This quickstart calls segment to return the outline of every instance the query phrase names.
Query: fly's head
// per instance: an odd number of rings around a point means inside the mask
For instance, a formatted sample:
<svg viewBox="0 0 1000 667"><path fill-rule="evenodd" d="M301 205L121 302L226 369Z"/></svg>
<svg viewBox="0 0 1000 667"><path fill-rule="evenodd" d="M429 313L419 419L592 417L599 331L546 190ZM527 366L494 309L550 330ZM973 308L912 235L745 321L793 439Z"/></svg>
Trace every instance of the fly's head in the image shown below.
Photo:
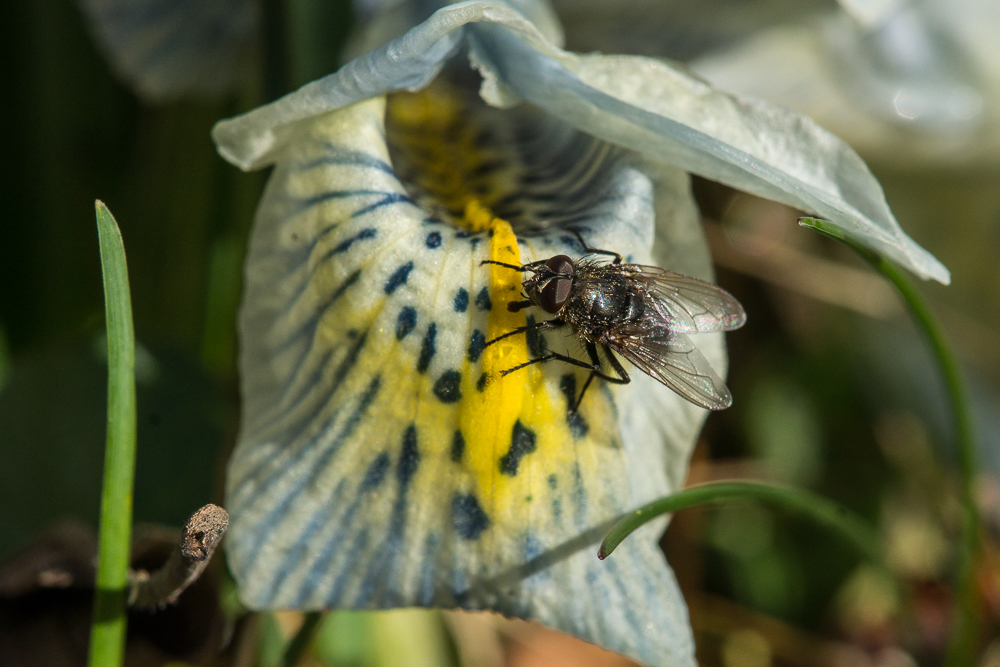
<svg viewBox="0 0 1000 667"><path fill-rule="evenodd" d="M574 277L575 267L571 258L565 255L557 255L547 259L544 263L530 269L535 274L523 282L523 287L529 300L537 306L550 313L554 314L560 311L570 296Z"/></svg>

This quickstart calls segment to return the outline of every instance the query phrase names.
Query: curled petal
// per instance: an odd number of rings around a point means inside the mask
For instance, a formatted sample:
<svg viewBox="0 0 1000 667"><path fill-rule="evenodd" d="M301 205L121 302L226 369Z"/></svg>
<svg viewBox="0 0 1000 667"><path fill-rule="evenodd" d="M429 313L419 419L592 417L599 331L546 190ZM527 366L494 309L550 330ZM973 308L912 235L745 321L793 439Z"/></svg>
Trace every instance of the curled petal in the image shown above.
<svg viewBox="0 0 1000 667"><path fill-rule="evenodd" d="M575 55L555 47L529 22L505 5L486 2L467 2L445 7L401 37L351 62L339 71L269 105L217 125L213 135L224 157L246 170L274 162L291 125L306 118L389 91L418 89L426 85L467 38L473 63L485 77L484 93L489 102L510 105L520 96L579 129L658 160L759 195L790 204L831 220L849 236L926 278L949 282L949 271L901 230L886 203L880 186L856 152L804 116L759 100L727 95L675 67L653 59L627 56Z"/></svg>
<svg viewBox="0 0 1000 667"><path fill-rule="evenodd" d="M336 72L304 86L297 91L241 116L218 123L212 133L220 154L227 160L245 170L258 168L276 162L280 149L287 145L294 123L334 109L390 92L404 90L414 91L426 87L440 71L445 61L456 53L464 37L463 27L468 23L484 21L516 25L545 41L532 24L506 6L493 3L465 2L440 9L427 20L400 37L353 60Z"/></svg>
<svg viewBox="0 0 1000 667"><path fill-rule="evenodd" d="M880 186L860 157L850 147L803 115L756 99L726 94L664 62L636 56L575 55L557 49L530 36L482 24L474 29L481 69L486 62L486 79L497 78L516 94L582 130L727 185L809 211L815 211L861 243L898 262L923 277L948 283L951 275L943 265L902 231L889 209Z"/></svg>

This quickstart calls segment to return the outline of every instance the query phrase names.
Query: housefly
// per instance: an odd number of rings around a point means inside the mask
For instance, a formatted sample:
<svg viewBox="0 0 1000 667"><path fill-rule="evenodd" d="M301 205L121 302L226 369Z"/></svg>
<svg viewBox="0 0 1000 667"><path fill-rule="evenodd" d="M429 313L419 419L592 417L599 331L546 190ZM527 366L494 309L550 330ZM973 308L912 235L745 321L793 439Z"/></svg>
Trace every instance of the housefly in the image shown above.
<svg viewBox="0 0 1000 667"><path fill-rule="evenodd" d="M686 334L728 331L741 327L746 321L745 311L732 295L715 285L657 267L625 263L619 253L587 247L583 242L586 255L576 261L564 254L519 266L490 260L482 264L493 264L533 274L522 283L525 300L507 304L512 312L536 306L556 317L517 328L487 342L488 346L508 337L529 331L569 327L585 346L590 362L552 352L500 372L503 376L535 363L557 360L590 370L590 375L569 411L574 414L595 376L615 384L629 384L630 376L615 355L621 356L692 403L707 409L720 410L729 407L732 401L730 392ZM598 350L600 346L614 375L605 373ZM614 258L609 262L596 261L594 255L606 255Z"/></svg>

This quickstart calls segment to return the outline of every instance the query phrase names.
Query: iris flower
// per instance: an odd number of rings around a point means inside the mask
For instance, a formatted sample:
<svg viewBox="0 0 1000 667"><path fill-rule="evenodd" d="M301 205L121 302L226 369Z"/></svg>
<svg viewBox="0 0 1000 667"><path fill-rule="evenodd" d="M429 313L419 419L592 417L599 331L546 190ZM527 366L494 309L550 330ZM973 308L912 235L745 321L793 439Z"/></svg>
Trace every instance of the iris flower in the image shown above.
<svg viewBox="0 0 1000 667"><path fill-rule="evenodd" d="M642 57L572 54L561 49L558 23L540 3L470 1L443 7L398 37L279 100L217 125L212 134L222 155L243 170L274 166L251 236L240 325L243 422L227 481L227 507L233 516L226 550L243 599L252 609L310 609L425 606L491 610L540 622L655 666L695 665L694 646L683 598L656 542L665 523L647 525L602 563L586 545L619 514L681 487L690 453L706 412L638 371L628 386L596 385L574 415L566 409L587 372L558 362L533 365L505 377L498 372L553 349L580 357L577 339L556 333L516 336L487 347L484 342L540 316L535 308L511 313L505 304L520 299L521 274L481 262L490 259L514 264L583 251L578 234L592 247L610 248L635 261L711 280L712 270L689 186L688 171L829 219L846 234L924 276L948 282L948 270L901 232L876 181L854 151L804 117L757 100L726 95L669 63ZM726 361L721 333L691 337L712 368L722 375Z"/></svg>

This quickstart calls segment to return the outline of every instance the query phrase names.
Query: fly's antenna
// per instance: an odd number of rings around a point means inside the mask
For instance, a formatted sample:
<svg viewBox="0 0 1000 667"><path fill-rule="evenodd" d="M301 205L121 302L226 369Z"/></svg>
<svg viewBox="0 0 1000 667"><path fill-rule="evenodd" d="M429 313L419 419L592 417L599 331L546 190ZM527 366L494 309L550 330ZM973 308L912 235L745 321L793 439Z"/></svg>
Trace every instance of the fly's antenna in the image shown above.
<svg viewBox="0 0 1000 667"><path fill-rule="evenodd" d="M484 265L488 264L501 266L507 268L520 272L523 272L529 269L527 265L523 266L520 266L493 260L483 260L479 265Z"/></svg>
<svg viewBox="0 0 1000 667"><path fill-rule="evenodd" d="M480 265L493 264L521 272L529 271L534 273L538 273L539 269L535 267L543 266L547 260L540 260L528 263L520 266L493 260L482 260Z"/></svg>

